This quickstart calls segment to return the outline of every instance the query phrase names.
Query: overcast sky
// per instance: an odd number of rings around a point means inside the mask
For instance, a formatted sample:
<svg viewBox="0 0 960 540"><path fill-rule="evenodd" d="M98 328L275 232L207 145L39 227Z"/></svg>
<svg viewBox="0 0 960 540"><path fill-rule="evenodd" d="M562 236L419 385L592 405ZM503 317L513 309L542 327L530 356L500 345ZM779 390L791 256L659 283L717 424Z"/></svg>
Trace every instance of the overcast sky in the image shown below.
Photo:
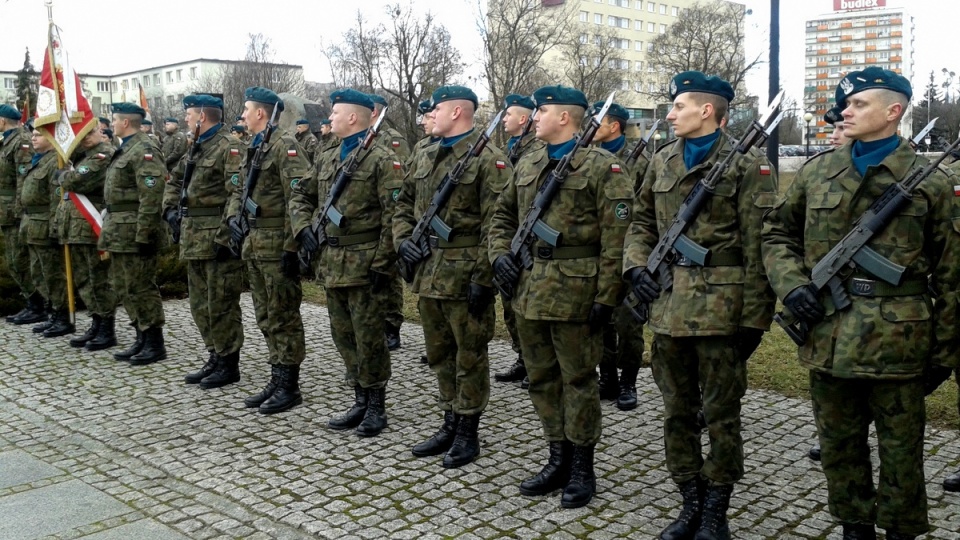
<svg viewBox="0 0 960 540"><path fill-rule="evenodd" d="M397 2L382 0L345 1L339 0L164 0L55 0L53 13L75 66L80 72L109 75L198 58L241 59L250 33L261 33L270 38L278 60L303 66L307 80L325 82L330 80L328 63L322 52L327 45L338 40L353 21L358 7L371 24L386 21L387 7ZM944 9L952 0L887 0L890 6L907 6L916 19L915 86L920 94L931 68L939 74L944 67L960 73L960 60L956 60L953 18ZM16 70L22 67L24 46L28 47L39 71L46 39L47 15L43 0L0 0L0 20L4 21L3 45L0 49L0 70ZM788 94L799 100L802 90L804 21L832 10L833 0L781 0L781 79ZM432 12L451 32L455 44L473 74L479 74L480 40L475 21L478 1L486 4L485 0L398 0L403 5L411 4L419 10ZM746 17L750 38L747 48L755 53L768 49L769 0L745 0L746 5L754 12ZM751 93L766 96L767 64L763 64L747 82Z"/></svg>

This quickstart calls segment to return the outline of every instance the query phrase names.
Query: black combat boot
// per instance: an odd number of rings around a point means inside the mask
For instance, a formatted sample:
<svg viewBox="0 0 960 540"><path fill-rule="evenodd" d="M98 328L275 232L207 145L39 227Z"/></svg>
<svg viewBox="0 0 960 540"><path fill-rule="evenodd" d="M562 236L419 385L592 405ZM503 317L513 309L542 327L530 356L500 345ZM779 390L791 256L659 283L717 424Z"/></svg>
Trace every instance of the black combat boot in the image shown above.
<svg viewBox="0 0 960 540"><path fill-rule="evenodd" d="M448 451L453 443L457 424L457 416L451 411L445 411L443 424L437 432L425 441L416 445L412 449L412 455L419 457L424 457L440 455Z"/></svg>
<svg viewBox="0 0 960 540"><path fill-rule="evenodd" d="M561 498L561 508L577 508L582 507L589 503L596 491L596 479L594 469L594 445L580 446L574 444L570 475L570 479L563 491Z"/></svg>
<svg viewBox="0 0 960 540"><path fill-rule="evenodd" d="M273 414L282 412L290 409L302 403L302 396L299 387L299 381L300 365L287 365L283 364L278 366L279 376L276 389L268 399L260 404L259 411L262 414Z"/></svg>
<svg viewBox="0 0 960 540"><path fill-rule="evenodd" d="M188 374L183 377L186 384L198 384L205 378L215 371L220 358L215 351L209 351L208 359L202 367L197 371Z"/></svg>
<svg viewBox="0 0 960 540"><path fill-rule="evenodd" d="M380 434L387 426L387 418L385 408L385 387L367 389L368 397L368 404L362 421L355 429L356 434L363 437L372 437Z"/></svg>
<svg viewBox="0 0 960 540"><path fill-rule="evenodd" d="M529 376L530 375L526 375L521 382L521 389L528 389L530 385Z"/></svg>
<svg viewBox="0 0 960 540"><path fill-rule="evenodd" d="M85 344L85 349L89 351L94 351L101 350L115 346L117 342L115 331L115 318L112 316L104 316L101 320L97 335Z"/></svg>
<svg viewBox="0 0 960 540"><path fill-rule="evenodd" d="M960 492L960 471L945 478L943 482L943 487L944 491L951 492Z"/></svg>
<svg viewBox="0 0 960 540"><path fill-rule="evenodd" d="M619 410L626 411L635 409L638 405L636 384L639 367L634 365L634 367L626 368L622 370L619 383L620 391L617 401L617 406Z"/></svg>
<svg viewBox="0 0 960 540"><path fill-rule="evenodd" d="M388 350L395 350L401 347L400 327L385 321L385 327L384 334Z"/></svg>
<svg viewBox="0 0 960 540"><path fill-rule="evenodd" d="M261 392L250 396L244 399L244 405L248 408L257 408L274 394L278 386L280 378L280 365L271 365L271 376L264 388Z"/></svg>
<svg viewBox="0 0 960 540"><path fill-rule="evenodd" d="M522 354L519 354L517 359L514 364L510 366L507 370L494 375L495 380L499 382L514 382L521 381L526 377L527 373L523 359Z"/></svg>
<svg viewBox="0 0 960 540"><path fill-rule="evenodd" d="M209 389L222 387L240 381L239 360L239 349L235 352L223 355L218 355L219 361L214 371L200 381L199 386L204 389Z"/></svg>
<svg viewBox="0 0 960 540"><path fill-rule="evenodd" d="M93 339L99 331L102 319L100 315L92 314L91 317L91 325L85 333L80 336L69 339L69 345L76 348L80 348L85 347L86 343Z"/></svg>
<svg viewBox="0 0 960 540"><path fill-rule="evenodd" d="M457 425L456 434L452 444L445 456L442 464L444 468L458 468L471 462L480 454L480 446L478 432L479 421L481 415L478 413L473 415L457 415Z"/></svg>
<svg viewBox="0 0 960 540"><path fill-rule="evenodd" d="M659 539L664 540L691 540L700 526L705 485L702 478L698 477L679 484L678 486L682 499L682 506L677 519L665 528L660 534Z"/></svg>
<svg viewBox="0 0 960 540"><path fill-rule="evenodd" d="M27 298L26 305L19 313L6 317L6 321L17 325L32 324L44 321L48 318L44 305L44 299L38 292L34 292L31 296Z"/></svg>
<svg viewBox="0 0 960 540"><path fill-rule="evenodd" d="M368 390L363 388L359 384L355 384L355 401L349 410L342 415L331 418L328 422L328 427L335 430L343 430L356 428L361 422L365 415L368 403Z"/></svg>
<svg viewBox="0 0 960 540"><path fill-rule="evenodd" d="M598 383L600 400L614 400L618 399L619 392L618 383L618 375L616 365L613 359L609 360L605 359L599 365L599 379Z"/></svg>
<svg viewBox="0 0 960 540"><path fill-rule="evenodd" d="M41 334L54 324L54 313L51 305L49 302L45 302L44 313L45 311L45 316L39 320L44 321L34 326L30 329L34 333Z"/></svg>
<svg viewBox="0 0 960 540"><path fill-rule="evenodd" d="M138 353L130 357L130 363L137 366L150 364L166 359L166 352L162 328L158 327L150 327L143 331L143 347Z"/></svg>
<svg viewBox="0 0 960 540"><path fill-rule="evenodd" d="M549 442L549 457L547 462L538 474L521 482L519 488L520 492L524 495L531 496L547 495L556 490L564 487L569 483L572 454L572 445L567 441L560 442Z"/></svg>
<svg viewBox="0 0 960 540"><path fill-rule="evenodd" d="M76 332L75 331L75 325L71 323L69 313L65 310L59 310L52 316L51 323L42 333L43 337L49 338L52 337L57 337Z"/></svg>
<svg viewBox="0 0 960 540"><path fill-rule="evenodd" d="M843 540L876 540L877 537L874 525L870 524L856 524L842 523L843 537L842 535Z"/></svg>
<svg viewBox="0 0 960 540"><path fill-rule="evenodd" d="M815 443L808 452L808 457L812 460L817 462L821 461L821 447L819 443Z"/></svg>
<svg viewBox="0 0 960 540"><path fill-rule="evenodd" d="M144 343L144 336L142 331L137 327L135 323L130 324L134 327L136 334L135 342L128 348L120 352L114 353L114 359L122 361L127 361L134 355L138 353L143 349Z"/></svg>
<svg viewBox="0 0 960 540"><path fill-rule="evenodd" d="M707 486L703 506L701 525L694 538L696 540L729 540L731 535L726 515L734 485L726 485L712 484Z"/></svg>

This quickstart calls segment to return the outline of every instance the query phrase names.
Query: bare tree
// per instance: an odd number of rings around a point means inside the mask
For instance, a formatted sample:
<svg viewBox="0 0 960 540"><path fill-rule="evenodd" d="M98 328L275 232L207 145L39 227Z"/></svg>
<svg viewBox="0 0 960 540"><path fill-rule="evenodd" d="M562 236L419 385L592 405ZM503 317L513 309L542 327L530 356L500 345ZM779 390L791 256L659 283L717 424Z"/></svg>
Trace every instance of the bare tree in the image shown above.
<svg viewBox="0 0 960 540"><path fill-rule="evenodd" d="M584 92L589 100L594 101L605 99L611 92L622 90L625 84L628 88L637 78L629 68L629 60L622 58L620 45L621 41L615 29L604 27L590 34L586 31L593 28L581 24L574 32L570 32L561 48L561 59L556 62L554 69L574 87Z"/></svg>

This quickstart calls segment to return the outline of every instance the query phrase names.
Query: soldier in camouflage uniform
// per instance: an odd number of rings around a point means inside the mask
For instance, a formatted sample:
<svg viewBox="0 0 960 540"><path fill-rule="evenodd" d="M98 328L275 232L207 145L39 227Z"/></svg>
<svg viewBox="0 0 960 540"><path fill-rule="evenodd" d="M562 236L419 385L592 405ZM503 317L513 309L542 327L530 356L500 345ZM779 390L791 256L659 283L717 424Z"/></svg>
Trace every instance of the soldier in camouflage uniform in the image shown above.
<svg viewBox="0 0 960 540"><path fill-rule="evenodd" d="M851 305L838 311L830 294L818 294L810 285L811 268L851 230L856 220L893 184L901 181L914 169L926 165L927 160L914 152L908 141L897 136L897 128L913 94L908 80L896 73L875 67L849 73L842 81L844 132L853 142L819 154L805 163L773 210L765 215L762 234L764 262L772 284L787 310L808 327L806 342L799 349L799 362L810 370L811 394L826 479L830 512L843 524L844 538L876 538L875 524L886 530L886 539L912 539L929 531L923 464L925 374L957 367L958 326L956 319L960 281L960 235L954 227L960 217L960 204L952 191L957 179L946 169L938 169L911 193L911 200L868 245L880 256L907 269L899 286L880 281L861 266L841 276ZM879 483L875 488L867 430L872 421L876 428L880 465ZM938 291L938 298L931 298L930 290Z"/></svg>
<svg viewBox="0 0 960 540"><path fill-rule="evenodd" d="M381 290L387 286L395 269L396 254L393 245L391 228L395 195L399 194L403 179L402 168L394 153L381 145L372 144L369 150L359 150L371 124L370 113L374 105L366 94L346 88L330 95L332 110L330 117L333 131L342 141L341 148L331 149L319 156L310 174L298 184L291 199L290 210L293 230L305 251L315 253L319 247L317 236L310 227L316 210L322 207L341 169L352 152L362 152L357 168L335 202L335 207L345 218L343 229L330 222L325 227L328 243L319 253L319 275L323 277L333 340L344 361L347 379L355 388L355 401L349 411L330 420L327 427L337 430L354 429L359 436L376 436L386 427L385 388L391 373L390 355L380 330L383 313Z"/></svg>
<svg viewBox="0 0 960 540"><path fill-rule="evenodd" d="M661 533L662 539L695 538L704 540L730 537L726 514L734 484L743 476L744 462L740 415L741 400L746 390L746 364L772 320L775 299L762 267L759 230L763 211L773 205L777 191L776 174L762 155L754 152L734 157L704 208L684 233L711 253L709 266L702 267L681 256L668 268L674 284L664 289L645 268L649 255L671 223L687 194L732 150L730 138L719 128L735 92L727 81L692 70L675 75L669 86L674 105L667 117L678 138L660 148L649 165L635 203L634 217L624 244L624 273L638 298L649 307L649 325L654 334L651 355L653 375L664 399L664 437L667 466L684 500L680 516ZM710 452L703 457L697 413L702 404L710 441Z"/></svg>
<svg viewBox="0 0 960 540"><path fill-rule="evenodd" d="M488 343L493 335L495 318L493 278L487 255L487 239L489 223L495 201L509 177L510 167L503 152L489 143L479 156L472 160L446 204L436 215L455 231L448 241L431 235L429 258L410 238L417 222L427 209L441 181L466 154L482 134L473 126L477 97L471 89L460 86L442 86L432 93L434 126L433 134L441 138L439 142L425 147L416 157L399 196L393 226L394 239L404 263L417 266L412 289L418 294L428 362L438 379L440 408L444 413L444 421L438 433L411 449L415 456L432 456L444 453L443 467L457 468L473 461L479 454L478 424L489 399L489 372Z"/></svg>
<svg viewBox="0 0 960 540"><path fill-rule="evenodd" d="M310 124L308 119L301 119L296 121L296 130L295 137L304 155L311 165L320 154L320 144L318 139L310 130Z"/></svg>
<svg viewBox="0 0 960 540"><path fill-rule="evenodd" d="M189 144L187 136L179 130L179 123L177 118L169 117L164 119L164 131L166 135L163 141L162 149L165 159L165 163L168 171L173 171L176 166L187 151Z"/></svg>
<svg viewBox="0 0 960 540"><path fill-rule="evenodd" d="M127 311L137 336L132 347L113 355L117 360L128 361L133 365L145 365L167 358L162 329L165 322L160 293L156 281L158 249L163 240L160 212L166 175L162 152L156 139L142 132L140 128L146 112L141 107L128 103L113 104L113 131L123 141L112 158L106 173L104 196L107 209L98 243L99 249L110 253L110 283Z"/></svg>
<svg viewBox="0 0 960 540"><path fill-rule="evenodd" d="M339 138L334 135L331 130L331 126L329 118L320 121L321 129L321 134L319 138L320 147L318 151L322 154L331 148L339 147L340 143Z"/></svg>
<svg viewBox="0 0 960 540"><path fill-rule="evenodd" d="M240 301L243 278L243 263L237 253L231 252L226 207L228 199L241 188L240 169L243 144L228 135L228 129L223 122L223 104L220 98L207 95L190 95L183 99L186 123L196 132L199 124L198 150L191 159L192 146L174 169L164 191L162 215L180 244L180 258L187 262L187 280L191 312L209 356L200 370L186 375L184 379L187 384L196 384L205 389L221 387L240 380L239 358L244 339ZM187 161L194 161L194 168L185 193L183 193L184 174Z"/></svg>
<svg viewBox="0 0 960 540"><path fill-rule="evenodd" d="M409 159L405 164L409 167L415 159L416 154L428 145L438 142L441 139L432 134L434 123L434 119L430 113L434 110L434 106L430 99L421 101L418 105L418 113L420 116L419 125L424 131L424 137L419 140L414 146Z"/></svg>
<svg viewBox="0 0 960 540"><path fill-rule="evenodd" d="M959 471L946 477L942 483L944 491L956 493L960 493L960 470ZM960 367L955 369L953 374L958 387L958 411L960 411ZM960 176L960 159L951 163L950 168L955 176ZM950 378L948 374L944 374L944 379ZM928 394L933 391L929 388L927 390Z"/></svg>
<svg viewBox="0 0 960 540"><path fill-rule="evenodd" d="M110 260L101 258L97 245L98 236L91 224L76 205L90 202L92 212L100 214L104 206L104 186L106 171L115 152L112 146L102 141L102 134L94 128L81 141L72 158L73 168L63 170L57 177L62 193L72 193L79 201L65 201L58 206L58 229L60 242L69 246L72 269L73 281L91 316L92 324L83 335L70 339L70 345L92 351L105 349L116 345L115 318L117 295L109 283Z"/></svg>
<svg viewBox="0 0 960 540"><path fill-rule="evenodd" d="M272 90L252 86L245 91L244 119L250 130L256 134L242 164L241 179L246 179L250 172L251 160L260 147L264 145L262 165L256 184L248 194L248 201L259 206L259 216L249 213L250 205L242 209L241 190L230 201L228 222L233 242L241 246L254 303L257 323L266 340L271 368L271 377L261 392L246 398L244 402L248 408L257 407L261 414L280 413L303 402L299 386L300 366L305 356L305 340L300 308L302 293L297 252L300 247L292 231L288 206L293 190L310 169L294 137L278 130L271 134L268 145L263 142L269 122L277 107L277 119L284 104Z"/></svg>
<svg viewBox="0 0 960 540"><path fill-rule="evenodd" d="M20 124L21 114L13 106L2 104L0 108L0 232L3 236L5 245L4 256L8 271L27 302L26 307L15 315L7 317L6 321L16 324L29 324L45 321L47 317L44 299L30 277L30 259L27 246L20 236L20 224L22 212L19 194L23 179L30 165L33 152L30 135Z"/></svg>

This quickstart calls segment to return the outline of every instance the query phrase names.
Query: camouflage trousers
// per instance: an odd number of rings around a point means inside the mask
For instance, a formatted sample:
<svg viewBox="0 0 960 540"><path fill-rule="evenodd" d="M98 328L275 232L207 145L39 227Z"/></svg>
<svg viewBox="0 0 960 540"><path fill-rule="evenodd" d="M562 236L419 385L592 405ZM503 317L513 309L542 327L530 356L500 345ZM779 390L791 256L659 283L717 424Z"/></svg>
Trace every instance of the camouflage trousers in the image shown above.
<svg viewBox="0 0 960 540"><path fill-rule="evenodd" d="M189 300L192 315L207 350L222 356L239 351L244 341L240 298L243 282L243 261L230 259L225 261L205 260L187 260L187 276Z"/></svg>
<svg viewBox="0 0 960 540"><path fill-rule="evenodd" d="M643 328L630 313L629 309L623 306L619 306L614 309L613 320L604 330L603 337L603 355L602 364L614 363L618 369L629 371L637 371L642 366L644 346Z"/></svg>
<svg viewBox="0 0 960 540"><path fill-rule="evenodd" d="M0 231L3 235L5 246L5 251L4 255L7 268L13 280L19 286L24 299L30 296L38 289L31 278L30 257L26 243L20 235L20 223L17 222L13 225L0 227Z"/></svg>
<svg viewBox="0 0 960 540"><path fill-rule="evenodd" d="M746 362L738 358L734 336L675 337L655 333L652 346L651 359L653 376L664 401L664 441L667 467L674 481L680 483L702 476L717 484L734 484L744 475L743 440L741 434L741 402L747 387ZM696 416L702 405L706 421L711 449L704 459L701 444L701 432Z"/></svg>
<svg viewBox="0 0 960 540"><path fill-rule="evenodd" d="M423 327L428 363L438 380L440 409L464 415L473 415L483 412L488 404L490 391L488 345L493 336L495 319L495 309L492 302L479 320L468 313L466 300L442 300L420 297L419 306Z"/></svg>
<svg viewBox="0 0 960 540"><path fill-rule="evenodd" d="M512 300L509 300L500 295L503 309L503 320L511 340L511 346L514 352L519 353L521 352L520 340L517 330L516 317L512 304Z"/></svg>
<svg viewBox="0 0 960 540"><path fill-rule="evenodd" d="M383 321L392 326L399 328L404 321L403 312L403 292L404 294L403 282L396 270L392 270L390 276L390 280L387 286L376 294L378 302L382 310L381 320L376 322L377 325L382 331ZM381 340L383 338L381 330Z"/></svg>
<svg viewBox="0 0 960 540"><path fill-rule="evenodd" d="M382 325L383 315L382 294L373 293L371 285L337 288L326 288L327 303L332 339L345 363L346 379L351 386L358 384L363 388L383 388L391 376L391 359L384 340Z"/></svg>
<svg viewBox="0 0 960 540"><path fill-rule="evenodd" d="M875 524L884 529L910 535L921 535L929 530L923 461L925 413L923 384L919 378L907 381L852 379L844 379L810 371L811 396L822 454L821 464L827 480L829 510L840 522ZM868 435L870 422L875 425L880 459L879 484L874 487Z"/></svg>
<svg viewBox="0 0 960 540"><path fill-rule="evenodd" d="M103 317L113 317L117 306L117 296L109 281L110 259L102 260L96 244L69 244L73 280L79 295L91 313Z"/></svg>
<svg viewBox="0 0 960 540"><path fill-rule="evenodd" d="M63 248L56 244L41 245L29 244L28 249L30 260L30 269L31 279L43 297L49 301L54 311L67 310L66 278L63 253Z"/></svg>
<svg viewBox="0 0 960 540"><path fill-rule="evenodd" d="M300 312L302 297L302 289L299 279L292 279L282 274L280 260L264 261L248 260L247 265L248 276L254 304L256 321L265 339L268 348L270 364L291 365L300 365L305 357L305 340L303 324Z"/></svg>
<svg viewBox="0 0 960 540"><path fill-rule="evenodd" d="M597 367L602 357L602 333L591 333L587 323L531 320L518 315L516 320L523 355L530 383L529 395L542 424L545 438L549 442L569 441L578 446L595 445L600 439L602 428L601 408L599 399Z"/></svg>
<svg viewBox="0 0 960 540"><path fill-rule="evenodd" d="M109 269L110 282L116 292L118 302L122 303L134 327L140 330L163 327L165 321L160 292L156 282L157 256L143 256L133 253L123 253L111 252L111 261Z"/></svg>

